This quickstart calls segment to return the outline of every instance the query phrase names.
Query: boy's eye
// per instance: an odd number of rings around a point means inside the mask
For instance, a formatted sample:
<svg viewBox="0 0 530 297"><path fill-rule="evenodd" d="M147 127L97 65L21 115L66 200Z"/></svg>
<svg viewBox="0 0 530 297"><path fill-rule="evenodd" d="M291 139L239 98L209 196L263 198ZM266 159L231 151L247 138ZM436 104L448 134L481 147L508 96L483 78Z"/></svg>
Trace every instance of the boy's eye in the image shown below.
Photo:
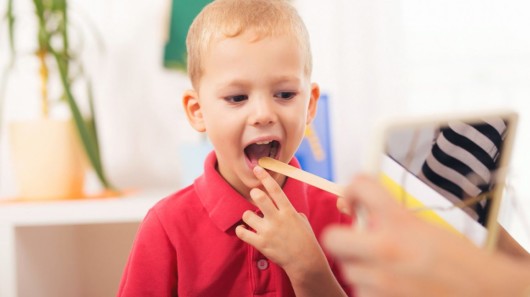
<svg viewBox="0 0 530 297"><path fill-rule="evenodd" d="M289 100L293 98L296 94L295 92L278 92L280 93L276 93L275 96L277 98L285 100Z"/></svg>
<svg viewBox="0 0 530 297"><path fill-rule="evenodd" d="M231 103L239 103L248 99L248 96L246 95L236 95L234 96L228 96L224 98L227 101Z"/></svg>

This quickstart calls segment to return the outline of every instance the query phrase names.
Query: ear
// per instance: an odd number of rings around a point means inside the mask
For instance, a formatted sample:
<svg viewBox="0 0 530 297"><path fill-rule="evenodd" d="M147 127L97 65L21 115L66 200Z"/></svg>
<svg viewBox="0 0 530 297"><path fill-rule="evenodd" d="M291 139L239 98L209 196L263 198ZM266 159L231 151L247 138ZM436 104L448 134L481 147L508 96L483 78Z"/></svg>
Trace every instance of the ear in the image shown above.
<svg viewBox="0 0 530 297"><path fill-rule="evenodd" d="M186 90L183 95L182 101L184 109L186 113L188 121L193 128L199 132L205 132L206 130L203 117L202 111L197 92L193 90Z"/></svg>
<svg viewBox="0 0 530 297"><path fill-rule="evenodd" d="M311 86L310 94L310 98L308 106L308 109L306 123L308 126L312 121L316 115L317 110L317 106L318 100L320 96L320 89L317 83L312 83Z"/></svg>

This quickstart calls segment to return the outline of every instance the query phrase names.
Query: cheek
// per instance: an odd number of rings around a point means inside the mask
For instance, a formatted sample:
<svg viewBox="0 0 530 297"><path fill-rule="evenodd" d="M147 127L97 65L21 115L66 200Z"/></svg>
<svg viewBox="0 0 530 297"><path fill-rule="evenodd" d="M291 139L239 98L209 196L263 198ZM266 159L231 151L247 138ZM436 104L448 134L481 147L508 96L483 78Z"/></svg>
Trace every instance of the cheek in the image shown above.
<svg viewBox="0 0 530 297"><path fill-rule="evenodd" d="M204 121L208 132L218 131L218 132L223 130L222 126L223 127L229 127L233 121L233 117L226 117L227 112L224 111L215 104L212 103L206 107L203 107L203 111Z"/></svg>
<svg viewBox="0 0 530 297"><path fill-rule="evenodd" d="M286 121L287 129L292 135L292 136L296 136L303 135L305 131L306 123L306 118L305 113L302 117L302 115L298 116L292 116Z"/></svg>
<svg viewBox="0 0 530 297"><path fill-rule="evenodd" d="M290 147L296 150L300 144L305 134L306 125L305 120L300 117L292 117L291 120L285 123L286 131L287 136L289 141Z"/></svg>
<svg viewBox="0 0 530 297"><path fill-rule="evenodd" d="M215 144L218 144L226 147L227 146L237 144L241 134L241 126L242 125L238 124L237 117L231 116L226 116L224 112L218 111L213 111L215 112L205 115L205 122L206 132L211 141Z"/></svg>

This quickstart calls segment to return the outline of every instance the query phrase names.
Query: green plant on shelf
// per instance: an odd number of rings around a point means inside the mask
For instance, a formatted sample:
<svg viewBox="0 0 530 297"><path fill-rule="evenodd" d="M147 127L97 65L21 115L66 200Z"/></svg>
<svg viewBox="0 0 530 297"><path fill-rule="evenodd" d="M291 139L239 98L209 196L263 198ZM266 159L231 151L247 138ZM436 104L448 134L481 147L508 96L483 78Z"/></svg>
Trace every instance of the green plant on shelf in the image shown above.
<svg viewBox="0 0 530 297"><path fill-rule="evenodd" d="M37 25L37 48L33 53L39 64L38 74L40 81L41 112L43 117L49 117L51 105L61 102L67 105L74 123L81 144L89 162L102 186L108 190L115 190L106 176L100 153L91 81L84 73L79 55L75 52L70 44L69 29L70 25L67 0L33 0L34 15ZM3 103L10 73L16 62L18 53L16 46L16 32L15 28L17 19L14 12L14 0L7 0L5 19L7 23L9 44L10 60L6 66L0 88L0 119L1 119ZM82 113L75 95L72 90L73 83L81 79L85 79L88 102L88 112ZM58 100L52 100L48 93L49 75L51 68L58 73L62 94Z"/></svg>

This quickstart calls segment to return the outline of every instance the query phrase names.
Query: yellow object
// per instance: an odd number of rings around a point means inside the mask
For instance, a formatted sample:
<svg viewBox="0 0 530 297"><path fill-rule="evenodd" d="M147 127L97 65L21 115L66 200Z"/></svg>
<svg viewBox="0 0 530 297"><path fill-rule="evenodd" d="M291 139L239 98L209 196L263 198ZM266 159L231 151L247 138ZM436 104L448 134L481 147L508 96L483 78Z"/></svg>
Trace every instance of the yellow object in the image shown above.
<svg viewBox="0 0 530 297"><path fill-rule="evenodd" d="M441 217L433 210L426 210L415 213L420 217L428 221L432 222L441 226L458 234L462 234L450 224ZM382 182L397 200L402 195L403 188L395 182L390 178L382 173L380 177ZM405 206L410 209L416 209L423 208L426 206L416 198L407 192L404 193L405 197L404 198Z"/></svg>
<svg viewBox="0 0 530 297"><path fill-rule="evenodd" d="M311 151L312 151L316 161L322 161L325 159L325 155L324 150L322 147L321 142L316 132L312 127L312 125L307 125L305 131L305 136L308 141Z"/></svg>
<svg viewBox="0 0 530 297"><path fill-rule="evenodd" d="M23 199L36 200L63 199L78 198L83 196L85 168L84 156L79 143L72 120L42 119L10 123L11 158L15 177L19 192L19 196Z"/></svg>

